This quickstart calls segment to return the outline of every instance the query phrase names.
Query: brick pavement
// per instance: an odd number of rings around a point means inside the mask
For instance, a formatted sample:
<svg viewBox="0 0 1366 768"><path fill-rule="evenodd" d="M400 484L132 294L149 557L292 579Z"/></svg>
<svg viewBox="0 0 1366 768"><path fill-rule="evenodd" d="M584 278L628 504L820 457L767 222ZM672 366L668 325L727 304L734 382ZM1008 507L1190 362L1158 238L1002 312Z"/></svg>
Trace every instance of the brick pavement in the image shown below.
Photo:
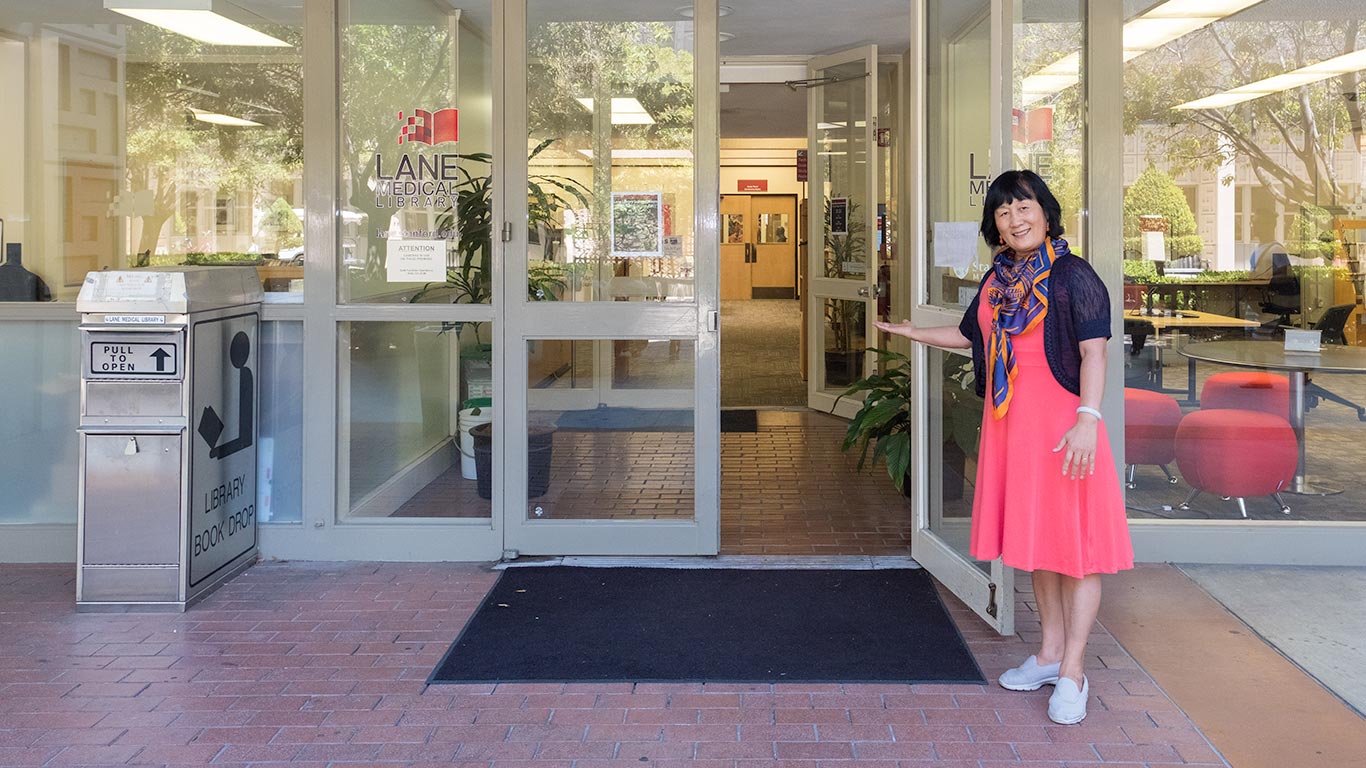
<svg viewBox="0 0 1366 768"><path fill-rule="evenodd" d="M1022 694L976 685L509 684L424 686L423 681L497 576L479 564L264 563L254 567L186 614L76 614L73 609L74 576L72 566L0 565L0 766L163 765L263 766L452 765L487 768L622 768L646 764L698 768L832 768L843 764L884 768L1056 768L1102 764L1113 766L1225 765L1194 726L1102 629L1094 636L1091 715L1081 726L1053 726L1045 716L1047 690ZM1000 639L951 598L950 608L989 678L1024 654L1037 629L1028 593L1018 595L1020 636Z"/></svg>

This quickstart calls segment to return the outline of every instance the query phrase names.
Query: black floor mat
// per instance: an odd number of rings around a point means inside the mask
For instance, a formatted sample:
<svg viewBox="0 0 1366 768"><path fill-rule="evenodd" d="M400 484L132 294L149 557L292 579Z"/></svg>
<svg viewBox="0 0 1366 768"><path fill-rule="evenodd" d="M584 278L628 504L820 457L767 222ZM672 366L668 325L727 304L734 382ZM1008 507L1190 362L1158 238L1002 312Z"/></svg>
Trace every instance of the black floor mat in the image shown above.
<svg viewBox="0 0 1366 768"><path fill-rule="evenodd" d="M920 570L763 570L628 568L590 568L546 566L508 568L435 670L428 682L602 681L899 682L985 683L980 670L941 602L927 572Z"/></svg>
<svg viewBox="0 0 1366 768"><path fill-rule="evenodd" d="M735 409L731 410L721 410L720 415L720 432L751 433L758 431L757 418L757 412L753 409Z"/></svg>

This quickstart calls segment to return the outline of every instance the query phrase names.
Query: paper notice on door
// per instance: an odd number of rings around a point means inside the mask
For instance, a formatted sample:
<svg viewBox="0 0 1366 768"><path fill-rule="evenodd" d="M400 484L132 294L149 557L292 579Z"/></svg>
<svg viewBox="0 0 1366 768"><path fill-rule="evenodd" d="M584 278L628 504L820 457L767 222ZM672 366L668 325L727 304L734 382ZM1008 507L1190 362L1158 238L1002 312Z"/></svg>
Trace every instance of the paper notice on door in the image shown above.
<svg viewBox="0 0 1366 768"><path fill-rule="evenodd" d="M933 266L953 269L960 276L965 275L977 258L979 238L979 224L975 222L933 222Z"/></svg>
<svg viewBox="0 0 1366 768"><path fill-rule="evenodd" d="M387 240L386 268L387 282L444 282L446 278L446 240Z"/></svg>

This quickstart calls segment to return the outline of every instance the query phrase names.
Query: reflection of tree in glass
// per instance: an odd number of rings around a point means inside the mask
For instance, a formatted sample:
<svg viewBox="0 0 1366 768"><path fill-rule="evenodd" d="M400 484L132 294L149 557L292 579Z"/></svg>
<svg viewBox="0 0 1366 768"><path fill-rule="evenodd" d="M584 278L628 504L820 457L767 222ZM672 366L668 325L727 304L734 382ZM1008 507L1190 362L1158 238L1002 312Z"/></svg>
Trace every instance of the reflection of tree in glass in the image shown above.
<svg viewBox="0 0 1366 768"><path fill-rule="evenodd" d="M632 196L620 195L613 200L613 251L617 253L658 253L660 249L659 200L657 196Z"/></svg>
<svg viewBox="0 0 1366 768"><path fill-rule="evenodd" d="M203 190L210 195L223 191L248 195L253 208L267 190L299 177L302 161L302 31L292 27L272 27L264 31L293 45L292 49L274 49L270 57L208 57L209 46L151 25L127 26L128 59L125 72L126 146L126 184L134 196L136 216L141 219L135 253L155 254L166 223L176 217L191 190ZM219 244L202 239L217 233L196 231L193 219L183 222L185 241L171 244L171 253L222 248ZM191 109L230 115L261 123L261 127L219 126L191 119ZM252 236L249 224L231 235Z"/></svg>
<svg viewBox="0 0 1366 768"><path fill-rule="evenodd" d="M611 235L619 214L612 210L613 166L608 153L625 149L691 150L693 142L693 55L675 34L675 24L658 22L553 22L531 25L528 47L527 98L530 140L559 139L554 152L547 152L544 160L573 166L590 157L592 197L582 235L591 242L579 243L581 257L595 253L603 257L623 250ZM632 165L633 187L670 189L691 178L691 161L679 158ZM650 119L633 125L594 118L608 116L612 99L635 98ZM630 206L620 214L626 219L628 238L648 235L644 231L631 228L631 221L645 213ZM653 229L646 252L659 251L657 208Z"/></svg>
<svg viewBox="0 0 1366 768"><path fill-rule="evenodd" d="M1172 163L1173 173L1191 167L1215 172L1228 149L1221 150L1221 138L1253 172L1263 188L1281 203L1294 206L1315 202L1324 206L1347 202L1338 155L1345 151L1355 155L1363 136L1362 101L1342 96L1360 92L1361 76L1358 71L1218 110L1175 110L1179 104L1355 51L1366 45L1361 26L1366 14L1357 10L1358 19L1314 21L1221 21L1131 62L1125 67L1126 129L1132 134L1141 127L1154 132L1147 145Z"/></svg>

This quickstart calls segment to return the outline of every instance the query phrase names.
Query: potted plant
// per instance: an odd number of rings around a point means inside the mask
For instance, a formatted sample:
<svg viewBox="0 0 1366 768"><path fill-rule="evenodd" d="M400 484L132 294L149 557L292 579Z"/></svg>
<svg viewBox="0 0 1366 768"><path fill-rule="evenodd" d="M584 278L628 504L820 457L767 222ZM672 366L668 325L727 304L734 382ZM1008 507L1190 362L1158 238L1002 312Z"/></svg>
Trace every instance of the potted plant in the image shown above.
<svg viewBox="0 0 1366 768"><path fill-rule="evenodd" d="M862 469L868 461L871 446L873 463L883 462L897 489L905 494L910 461L910 440L913 381L910 357L885 349L869 349L877 354L880 370L853 383L839 398L864 392L863 405L849 424L841 448L846 452L857 447L859 451L858 469ZM982 399L975 394L971 359L945 358L942 394L944 429L943 433L944 489L945 498L961 498L967 458L976 458L980 437Z"/></svg>
<svg viewBox="0 0 1366 768"><path fill-rule="evenodd" d="M846 452L854 448L859 450L858 469L862 469L868 460L871 446L873 462L883 461L891 478L899 491L906 492L905 481L910 462L910 430L912 426L911 412L913 381L910 357L889 350L869 349L878 355L880 371L856 381L836 399L836 404L844 397L864 392L863 405L848 425L841 449Z"/></svg>
<svg viewBox="0 0 1366 768"><path fill-rule="evenodd" d="M866 302L831 299L826 299L824 313L827 332L827 346L824 353L827 384L837 386L850 384L862 376L865 356ZM824 247L825 276L840 279L863 277L863 273L851 272L847 270L852 264L861 264L868 269L867 239L864 233L864 225L858 213L859 205L851 199L847 216L847 234L830 234L831 209L828 197L825 206L826 233Z"/></svg>

